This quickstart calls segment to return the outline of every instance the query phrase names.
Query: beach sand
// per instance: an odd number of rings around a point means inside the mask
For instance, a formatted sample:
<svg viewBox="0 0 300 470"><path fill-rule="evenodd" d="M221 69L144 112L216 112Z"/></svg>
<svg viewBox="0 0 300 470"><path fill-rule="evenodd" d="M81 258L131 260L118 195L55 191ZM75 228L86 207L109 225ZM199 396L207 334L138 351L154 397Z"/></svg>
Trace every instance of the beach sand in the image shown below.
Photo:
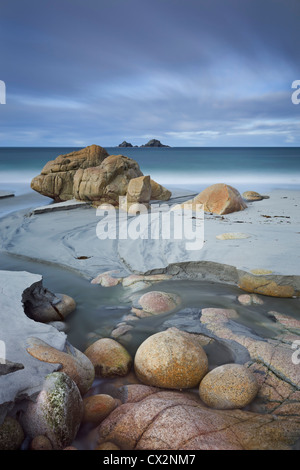
<svg viewBox="0 0 300 470"><path fill-rule="evenodd" d="M299 276L300 254L299 250L300 232L300 193L296 191L275 190L269 193L270 198L254 202L248 202L245 210L221 216L205 213L203 227L204 243L201 249L186 250L186 239L176 240L172 237L168 240L145 238L129 239L118 239L117 227L119 223L126 223L126 214L122 214L120 221L116 217L116 231L105 240L100 240L96 234L97 224L104 219L97 215L96 209L84 204L82 208L71 205L72 210L49 211L52 205L45 206L45 213L39 208L37 213L26 209L0 219L0 249L10 253L67 267L90 279L105 271L119 269L124 275L132 273L165 272L173 268L172 272L176 273L174 266L190 263L189 276L194 279L203 277L217 281L237 284L239 271L255 275L263 275L272 280L292 285L296 292L300 291ZM171 207L192 197L193 192L181 194L179 189L167 203ZM112 226L118 212L104 213L108 226ZM239 238L223 239L220 235L229 233ZM64 208L65 203L52 206ZM184 270L179 270L177 275L184 274ZM129 217L128 224L134 219ZM161 207L166 208L166 202Z"/></svg>

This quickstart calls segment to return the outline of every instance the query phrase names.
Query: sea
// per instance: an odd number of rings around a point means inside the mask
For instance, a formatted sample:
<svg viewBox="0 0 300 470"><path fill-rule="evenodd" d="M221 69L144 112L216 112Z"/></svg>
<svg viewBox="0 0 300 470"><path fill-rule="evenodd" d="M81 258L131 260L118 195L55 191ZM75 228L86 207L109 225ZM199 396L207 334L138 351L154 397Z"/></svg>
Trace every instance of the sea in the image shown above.
<svg viewBox="0 0 300 470"><path fill-rule="evenodd" d="M248 190L261 191L265 192L274 189L300 189L300 147L294 147L241 147L224 148L218 147L171 147L145 148L135 147L131 148L105 147L109 154L121 154L134 159L138 162L144 175L151 175L152 179L163 185L171 188L176 186L199 191L212 184L222 182L233 186L241 192ZM33 177L39 174L46 163L60 155L79 150L79 147L0 147L0 190L12 191L17 195L33 192L30 188L30 182Z"/></svg>

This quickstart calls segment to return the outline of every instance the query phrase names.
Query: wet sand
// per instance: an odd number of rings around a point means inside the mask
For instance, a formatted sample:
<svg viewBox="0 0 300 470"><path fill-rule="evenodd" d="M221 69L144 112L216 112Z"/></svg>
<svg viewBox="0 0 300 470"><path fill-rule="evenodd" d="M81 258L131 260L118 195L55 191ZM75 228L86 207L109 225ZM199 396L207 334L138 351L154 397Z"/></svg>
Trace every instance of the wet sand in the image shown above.
<svg viewBox="0 0 300 470"><path fill-rule="evenodd" d="M256 274L264 273L271 280L292 283L295 292L300 291L299 275L300 255L299 249L300 225L300 193L296 191L287 191L277 190L270 193L270 199L249 203L245 210L222 216L204 213L204 243L201 249L186 251L186 239L178 240L172 238L168 240L145 238L129 239L118 239L117 234L111 232L105 240L100 240L97 235L97 225L101 220L94 207L88 207L34 214L29 208L14 212L0 219L0 250L28 258L66 267L89 279L96 277L99 273L117 268L124 275L134 272L143 273L155 270L166 270L169 265L188 263L196 263L197 267L188 274L192 278L197 278L197 269L203 279L203 269L206 273L206 279L236 284L238 278L237 271ZM221 240L217 237L225 233L242 234L245 238ZM167 203L171 206L190 198L187 194L181 198L178 195ZM113 226L115 213L107 214L106 219L108 226ZM133 218L128 218L130 224Z"/></svg>

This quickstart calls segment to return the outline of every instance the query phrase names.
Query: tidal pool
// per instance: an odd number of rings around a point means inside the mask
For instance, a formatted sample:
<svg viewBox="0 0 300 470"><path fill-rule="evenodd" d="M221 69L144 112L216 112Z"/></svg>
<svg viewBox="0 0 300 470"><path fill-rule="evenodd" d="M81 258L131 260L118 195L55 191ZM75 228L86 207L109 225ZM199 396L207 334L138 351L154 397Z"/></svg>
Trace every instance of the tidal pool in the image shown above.
<svg viewBox="0 0 300 470"><path fill-rule="evenodd" d="M141 291L134 292L120 285L108 288L97 285L91 284L89 279L84 278L74 271L46 263L32 261L18 256L0 253L0 270L25 271L42 275L44 287L55 293L64 293L74 298L77 305L76 310L66 318L68 340L75 347L82 351L95 340L102 337L110 337L112 332L120 322L124 322L124 317L130 313L133 301L147 291L156 290L178 294L181 298L182 302L176 311L169 313L133 320L125 320L133 328L122 336L116 338L133 356L141 343L149 336L165 328L168 322L180 328L185 329L185 313L187 319L188 331L191 331L191 318L188 312L199 312L204 308L218 308L233 309L237 311L238 317L235 322L250 329L253 334L265 338L272 338L277 336L280 331L280 327L270 312L275 311L291 317L300 320L300 299L282 299L263 296L259 296L263 301L262 305L254 304L246 306L240 304L236 297L246 293L239 288L230 285L205 281L171 280L155 283L150 287ZM116 394L116 389L123 384L134 383L133 374L127 377L114 379L95 379L94 383L87 395L92 395L100 393ZM215 342L205 348L210 366L215 367L222 364L234 362L234 357L231 351L220 343ZM90 425L82 425L74 442L75 446L80 449L94 449L95 441L94 428ZM200 324L198 317L195 321L195 327Z"/></svg>

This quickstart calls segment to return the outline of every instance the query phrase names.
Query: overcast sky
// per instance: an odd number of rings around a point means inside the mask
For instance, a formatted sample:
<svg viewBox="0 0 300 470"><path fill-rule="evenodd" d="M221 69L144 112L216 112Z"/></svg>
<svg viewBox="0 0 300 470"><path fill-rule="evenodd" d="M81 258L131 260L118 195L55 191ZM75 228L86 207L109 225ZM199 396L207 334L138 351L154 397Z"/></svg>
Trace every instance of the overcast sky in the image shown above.
<svg viewBox="0 0 300 470"><path fill-rule="evenodd" d="M300 106L292 103L292 82L300 79L300 0L0 0L0 79L6 83L6 105L0 105L0 146L82 146L94 144L114 146L125 140L140 146L154 137L171 146L300 146Z"/></svg>

